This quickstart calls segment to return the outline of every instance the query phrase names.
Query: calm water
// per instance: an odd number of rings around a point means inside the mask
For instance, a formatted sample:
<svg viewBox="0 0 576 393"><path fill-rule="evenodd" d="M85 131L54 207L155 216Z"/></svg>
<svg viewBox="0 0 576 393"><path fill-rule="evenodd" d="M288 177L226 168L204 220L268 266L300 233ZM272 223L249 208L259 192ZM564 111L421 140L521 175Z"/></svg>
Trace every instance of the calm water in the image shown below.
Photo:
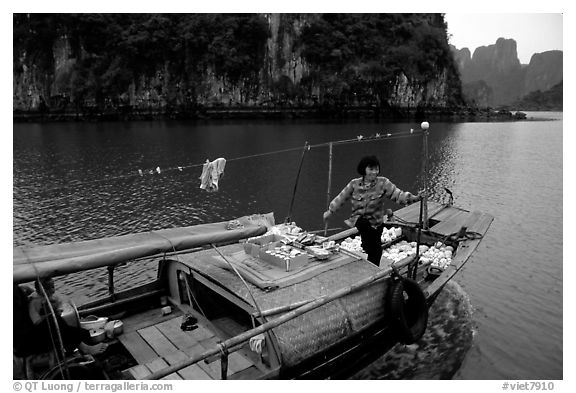
<svg viewBox="0 0 576 393"><path fill-rule="evenodd" d="M156 122L29 124L13 124L13 245L56 243L230 219L253 213L275 212L277 222L283 220L288 213L302 147L306 141L314 144L382 133L403 134L420 127L415 123L240 122ZM528 115L553 119L498 123L431 123L429 177L434 200L445 198L444 186L453 191L455 203L467 209L487 211L496 217L486 238L440 302L423 345L399 348L359 374L359 378L547 379L563 379L562 302L562 113L532 113ZM377 154L384 174L405 190L416 191L421 187L421 139L415 135L391 140L334 146L331 198L355 175L356 162L364 154ZM293 220L308 230L323 229L322 217L327 197L328 149L324 146L306 152L292 214ZM96 290L106 288L105 271L57 279L57 290L80 302L95 297ZM220 157L228 160L219 193L206 193L198 188L202 162ZM151 263L149 271L121 269L118 283L120 289L155 275ZM343 227L348 208L329 222L331 227ZM258 156L254 155L289 149L293 150ZM159 166L162 173L147 174ZM389 365L402 363L401 371Z"/></svg>

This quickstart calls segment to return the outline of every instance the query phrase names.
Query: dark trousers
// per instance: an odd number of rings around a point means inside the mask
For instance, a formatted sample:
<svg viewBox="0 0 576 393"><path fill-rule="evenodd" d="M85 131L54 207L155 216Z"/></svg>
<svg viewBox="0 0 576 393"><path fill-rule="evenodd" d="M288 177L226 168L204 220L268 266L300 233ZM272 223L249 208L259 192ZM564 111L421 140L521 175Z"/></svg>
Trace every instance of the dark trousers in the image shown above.
<svg viewBox="0 0 576 393"><path fill-rule="evenodd" d="M30 337L30 342L37 350L46 351L53 349L58 342L55 336L56 332L52 317L49 317L33 328L33 337ZM89 331L82 328L69 326L60 316L57 316L58 327L63 343L64 348L67 354L71 354L78 346L81 342L90 343L90 335Z"/></svg>
<svg viewBox="0 0 576 393"><path fill-rule="evenodd" d="M361 217L357 219L355 226L359 231L362 241L362 247L368 255L367 259L377 266L379 266L382 253L381 238L383 230L383 223L376 228L375 229L365 217Z"/></svg>

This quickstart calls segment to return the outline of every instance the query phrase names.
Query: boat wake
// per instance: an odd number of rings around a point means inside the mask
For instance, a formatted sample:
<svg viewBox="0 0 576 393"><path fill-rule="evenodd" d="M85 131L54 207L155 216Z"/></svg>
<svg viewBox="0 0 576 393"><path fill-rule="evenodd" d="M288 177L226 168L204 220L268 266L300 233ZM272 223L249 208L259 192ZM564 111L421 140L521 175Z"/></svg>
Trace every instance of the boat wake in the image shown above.
<svg viewBox="0 0 576 393"><path fill-rule="evenodd" d="M472 306L466 293L456 282L450 280L431 307L427 330L421 340L411 345L398 344L383 356L364 369L355 374L351 379L389 379L396 380L451 379L459 369L468 351L472 345L474 328L472 320Z"/></svg>

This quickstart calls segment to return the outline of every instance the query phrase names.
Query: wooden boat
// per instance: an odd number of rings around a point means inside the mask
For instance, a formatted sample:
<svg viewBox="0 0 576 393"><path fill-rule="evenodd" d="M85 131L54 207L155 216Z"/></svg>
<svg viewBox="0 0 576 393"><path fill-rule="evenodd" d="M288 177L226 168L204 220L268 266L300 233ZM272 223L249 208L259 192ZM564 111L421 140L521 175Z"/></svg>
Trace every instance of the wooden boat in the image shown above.
<svg viewBox="0 0 576 393"><path fill-rule="evenodd" d="M122 321L123 333L108 339L108 351L94 357L76 355L40 374L31 373L34 355L21 360L28 378L165 379L242 379L345 378L379 357L398 342L409 343L421 338L427 323L428 309L444 286L467 262L487 231L493 219L489 214L464 210L451 205L427 201L428 219L424 230L419 230L419 203L395 211L384 226L401 228L401 236L383 245L386 249L403 240L417 243L417 248L441 243L453 248L451 263L443 268L434 268L423 260L421 252L393 263L383 258L380 268L365 260L361 254L344 249L341 242L356 233L353 229L329 237L309 236L307 241L317 245L335 243L327 259L317 259L303 244L302 233L284 232L286 246L302 248L298 261L287 267L285 258L264 261L265 238L279 240L278 229L293 230L293 225L273 225L271 214L247 216L234 221L157 231L82 242L38 247L18 247L14 248L13 285L26 284L40 277L55 277L88 269L107 268L109 273L109 293L106 298L80 305L72 319L73 324L93 315ZM127 262L136 263L144 257L158 259L158 278L152 282L119 293L114 290L114 267Z"/></svg>

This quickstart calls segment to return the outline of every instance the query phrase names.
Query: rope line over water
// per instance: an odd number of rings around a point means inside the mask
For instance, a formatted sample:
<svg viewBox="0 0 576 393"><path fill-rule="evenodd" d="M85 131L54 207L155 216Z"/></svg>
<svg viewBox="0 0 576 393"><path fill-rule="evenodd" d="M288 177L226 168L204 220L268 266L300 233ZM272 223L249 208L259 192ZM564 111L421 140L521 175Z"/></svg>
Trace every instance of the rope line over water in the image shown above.
<svg viewBox="0 0 576 393"><path fill-rule="evenodd" d="M43 189L42 192L47 192L69 188L124 179L141 177L159 175L164 173L177 171L182 172L189 169L202 167L206 162L165 168L160 167L134 170L126 174L85 181L77 181L71 182L65 185ZM393 134L389 133L379 133L369 136L359 135L353 138L307 145L307 150L339 145L343 145L379 141L387 141L415 137L421 137L422 131L418 131L411 129L410 131L397 133ZM302 151L302 146L289 148L225 159L228 162L237 161L262 157L296 151ZM71 197L73 195L67 195L48 199L55 200Z"/></svg>

